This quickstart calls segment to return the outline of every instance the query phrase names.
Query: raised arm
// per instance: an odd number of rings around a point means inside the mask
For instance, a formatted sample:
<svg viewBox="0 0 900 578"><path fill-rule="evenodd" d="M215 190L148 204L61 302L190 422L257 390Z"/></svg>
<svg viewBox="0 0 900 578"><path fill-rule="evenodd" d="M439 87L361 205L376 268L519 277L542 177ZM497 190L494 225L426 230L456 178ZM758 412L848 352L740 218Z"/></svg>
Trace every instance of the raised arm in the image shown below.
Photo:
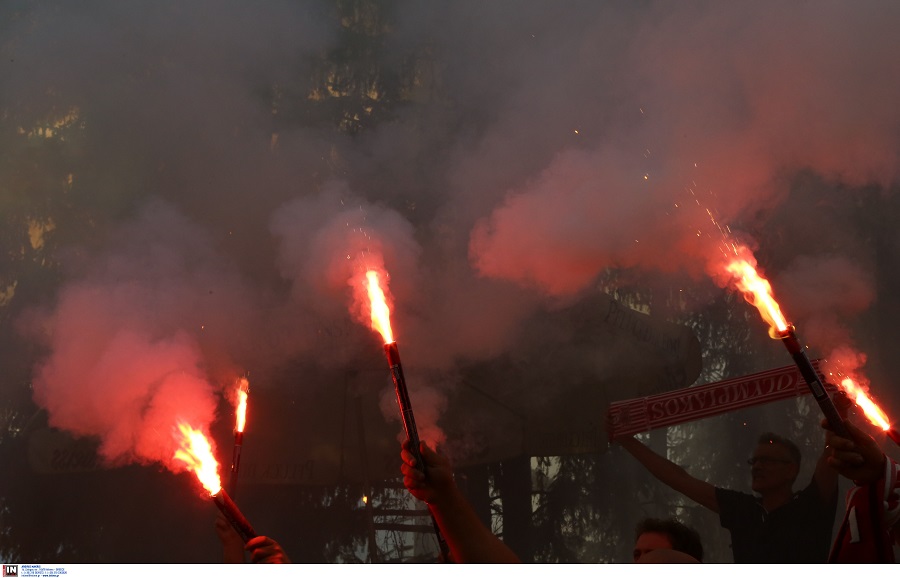
<svg viewBox="0 0 900 578"><path fill-rule="evenodd" d="M682 467L655 453L646 446L632 437L628 437L617 440L622 447L643 465L653 476L673 489L716 513L720 513L714 485L696 478L687 473Z"/></svg>
<svg viewBox="0 0 900 578"><path fill-rule="evenodd" d="M426 502L450 548L454 561L460 563L519 563L519 559L509 548L484 525L456 485L447 459L429 448L423 441L420 445L420 451L428 476L415 468L415 459L409 449L409 442L405 440L401 456L404 462L401 466L405 485L412 495L418 499Z"/></svg>

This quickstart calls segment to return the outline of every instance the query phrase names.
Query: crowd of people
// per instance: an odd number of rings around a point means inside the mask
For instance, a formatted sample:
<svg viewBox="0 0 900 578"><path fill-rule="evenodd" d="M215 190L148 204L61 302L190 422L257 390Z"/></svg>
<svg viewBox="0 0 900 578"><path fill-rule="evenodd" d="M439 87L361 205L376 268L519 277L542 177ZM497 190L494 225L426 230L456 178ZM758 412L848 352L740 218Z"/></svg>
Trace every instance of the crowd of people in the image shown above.
<svg viewBox="0 0 900 578"><path fill-rule="evenodd" d="M659 455L633 437L615 440L658 480L718 515L721 526L730 532L734 563L823 563L828 562L877 563L893 562L894 526L900 535L900 464L885 455L876 439L846 419L841 436L823 419L824 448L809 482L798 491L793 490L800 471L801 452L792 441L770 432L761 434L749 460L752 494L714 486L689 474L684 468ZM407 440L401 448L401 469L404 485L415 498L426 503L450 550L449 561L456 563L517 563L520 558L483 524L454 481L453 471L447 458L423 442L419 449L423 464L418 464ZM698 532L673 518L663 519L647 518L637 523L633 552L633 563L703 563L703 546ZM280 544L263 535L244 542L220 514L214 526L224 548L224 562L244 563L246 551L253 563L290 563ZM847 494L844 518L833 540L832 528L838 506L838 475L853 481L853 487Z"/></svg>

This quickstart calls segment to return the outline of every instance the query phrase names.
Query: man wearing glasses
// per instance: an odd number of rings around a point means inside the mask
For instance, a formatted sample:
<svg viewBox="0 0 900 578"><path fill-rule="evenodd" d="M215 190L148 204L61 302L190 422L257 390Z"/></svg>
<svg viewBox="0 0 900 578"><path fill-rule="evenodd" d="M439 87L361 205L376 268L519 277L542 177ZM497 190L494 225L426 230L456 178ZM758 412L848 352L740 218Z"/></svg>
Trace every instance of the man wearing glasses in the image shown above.
<svg viewBox="0 0 900 578"><path fill-rule="evenodd" d="M720 524L731 532L733 554L735 563L826 563L828 556L837 502L837 473L827 465L824 455L819 459L811 482L796 494L792 487L799 473L801 453L793 442L771 433L763 433L750 459L751 489L758 496L718 487L690 475L681 467L658 455L634 438L623 438L620 444L658 479L680 493L719 514Z"/></svg>

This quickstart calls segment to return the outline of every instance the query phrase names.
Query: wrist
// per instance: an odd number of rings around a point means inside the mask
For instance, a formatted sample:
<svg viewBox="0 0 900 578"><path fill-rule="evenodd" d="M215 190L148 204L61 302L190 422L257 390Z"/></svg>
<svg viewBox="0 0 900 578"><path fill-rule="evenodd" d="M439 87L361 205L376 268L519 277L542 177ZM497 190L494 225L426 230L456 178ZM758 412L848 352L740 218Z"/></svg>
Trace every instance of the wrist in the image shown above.
<svg viewBox="0 0 900 578"><path fill-rule="evenodd" d="M464 500L461 492L452 480L447 485L434 491L426 502L430 507L441 508L455 507L460 501Z"/></svg>

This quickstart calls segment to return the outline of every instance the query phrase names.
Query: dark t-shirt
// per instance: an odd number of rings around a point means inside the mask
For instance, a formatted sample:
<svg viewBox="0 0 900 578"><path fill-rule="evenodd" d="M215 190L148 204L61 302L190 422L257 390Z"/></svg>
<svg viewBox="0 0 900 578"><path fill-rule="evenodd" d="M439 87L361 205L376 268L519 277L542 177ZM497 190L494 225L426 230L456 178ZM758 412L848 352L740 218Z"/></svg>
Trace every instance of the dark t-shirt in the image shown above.
<svg viewBox="0 0 900 578"><path fill-rule="evenodd" d="M715 488L721 526L729 530L731 534L734 563L826 563L831 544L831 537L837 505L837 491L828 504L822 499L814 481L801 491L795 494L791 501L771 512L766 512L759 499L749 494L721 488Z"/></svg>

